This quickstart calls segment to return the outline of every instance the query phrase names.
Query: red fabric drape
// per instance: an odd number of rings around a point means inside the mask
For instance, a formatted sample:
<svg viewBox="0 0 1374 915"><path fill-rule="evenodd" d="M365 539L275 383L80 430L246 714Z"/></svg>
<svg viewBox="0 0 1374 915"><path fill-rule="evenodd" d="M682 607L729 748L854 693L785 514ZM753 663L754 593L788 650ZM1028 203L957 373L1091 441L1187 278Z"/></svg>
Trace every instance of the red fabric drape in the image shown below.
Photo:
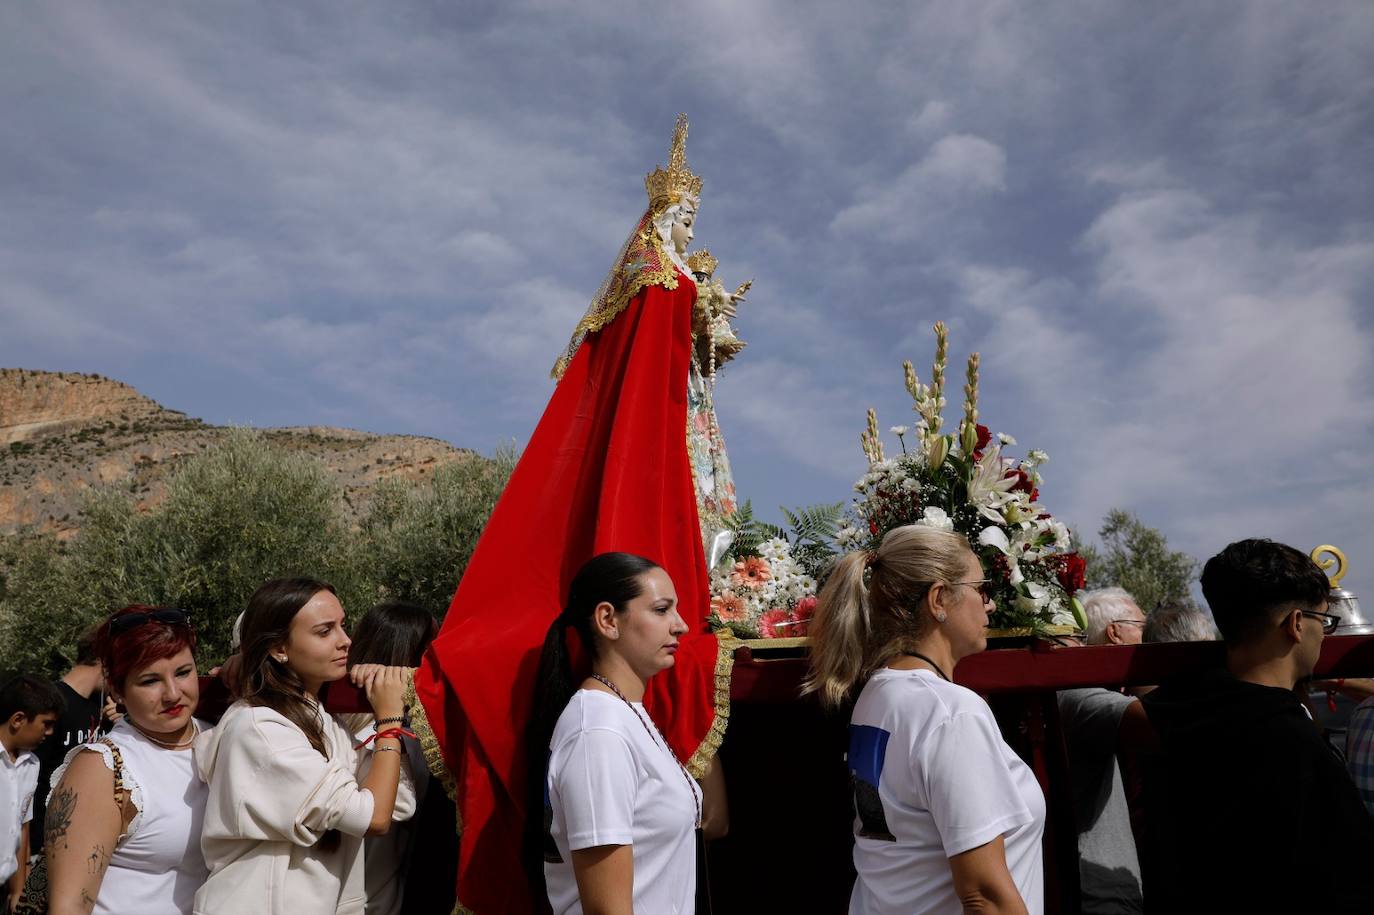
<svg viewBox="0 0 1374 915"><path fill-rule="evenodd" d="M458 893L460 902L479 914L533 911L534 903L518 857L526 796L522 738L531 708L540 647L549 625L559 613L572 576L588 558L605 551L635 552L660 563L674 581L682 615L693 631L683 638L675 667L653 678L645 703L680 758L688 761L710 729L714 714L716 640L704 625L710 597L686 441L686 400L695 284L680 275L677 290L651 286L640 292L612 324L585 340L557 387L492 516L458 588L441 631L416 677L416 690L457 784L462 833Z"/></svg>

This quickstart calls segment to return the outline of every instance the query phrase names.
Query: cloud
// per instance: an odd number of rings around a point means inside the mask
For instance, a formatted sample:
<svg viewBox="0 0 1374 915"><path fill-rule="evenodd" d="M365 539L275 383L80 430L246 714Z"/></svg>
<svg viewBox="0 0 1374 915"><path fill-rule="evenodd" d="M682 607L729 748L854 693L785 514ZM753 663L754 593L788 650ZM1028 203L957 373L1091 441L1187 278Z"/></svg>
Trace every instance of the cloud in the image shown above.
<svg viewBox="0 0 1374 915"><path fill-rule="evenodd" d="M208 418L300 425L320 421L435 435L478 448L529 435L551 388L545 375L644 206L642 176L662 161L676 112L692 116L689 160L707 182L698 240L718 256L728 281L756 280L737 322L750 347L720 375L721 415L741 492L762 508L843 499L862 462L855 438L870 403L885 427L910 411L898 377L902 358L928 363L935 319L951 324L956 370L969 349L981 351L984 417L1051 456L1045 495L1054 511L1089 528L1112 505L1133 508L1198 553L1238 530L1308 541L1345 538L1352 556L1374 553L1359 503L1371 433L1374 229L1368 217L1374 32L1360 0L1220 9L1072 3L1032 8L1007 0L939 0L921 5L715 2L665 10L606 4L362 2L176 6L59 1L8 16L0 41L7 76L0 93L18 128L0 136L0 363L99 371Z"/></svg>
<svg viewBox="0 0 1374 915"><path fill-rule="evenodd" d="M859 201L841 210L831 223L832 230L841 234L860 233L890 242L908 241L927 231L932 231L966 200L1005 189L1006 153L1002 148L980 137L962 134L944 136L932 146L926 155L906 168L888 184L872 184L859 192Z"/></svg>

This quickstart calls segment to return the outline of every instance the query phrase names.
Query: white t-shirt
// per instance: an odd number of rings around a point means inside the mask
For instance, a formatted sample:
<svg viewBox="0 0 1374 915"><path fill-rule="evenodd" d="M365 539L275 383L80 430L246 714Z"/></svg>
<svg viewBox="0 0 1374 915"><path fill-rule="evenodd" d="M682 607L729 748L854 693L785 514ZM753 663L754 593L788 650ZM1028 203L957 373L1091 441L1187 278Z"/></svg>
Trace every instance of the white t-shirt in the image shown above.
<svg viewBox="0 0 1374 915"><path fill-rule="evenodd" d="M971 690L946 682L929 670L884 670L877 671L862 690L851 719L849 761L856 808L854 861L858 875L848 910L855 915L963 912L954 888L949 858L1004 836L1008 869L1031 915L1043 912L1042 836L1046 814L1042 792L1032 772L1002 738L988 704Z"/></svg>
<svg viewBox="0 0 1374 915"><path fill-rule="evenodd" d="M546 887L554 915L578 915L582 912L571 862L571 851L607 845L631 845L633 850L633 908L636 913L693 915L696 887L695 826L701 789L685 777L677 760L661 741L641 703L628 704L616 696L602 691L578 690L560 716L552 736L546 788L546 822L561 862L545 862Z"/></svg>
<svg viewBox="0 0 1374 915"><path fill-rule="evenodd" d="M32 819L33 800L38 781L39 761L34 753L26 751L14 758L0 745L0 882L7 880L18 870L18 851L22 836L22 827Z"/></svg>

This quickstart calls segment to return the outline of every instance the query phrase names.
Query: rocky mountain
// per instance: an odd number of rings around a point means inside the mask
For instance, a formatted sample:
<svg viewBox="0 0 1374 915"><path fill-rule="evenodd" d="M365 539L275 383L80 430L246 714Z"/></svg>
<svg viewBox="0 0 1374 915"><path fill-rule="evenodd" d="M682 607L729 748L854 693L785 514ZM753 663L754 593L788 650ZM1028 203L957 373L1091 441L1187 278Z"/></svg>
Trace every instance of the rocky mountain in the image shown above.
<svg viewBox="0 0 1374 915"><path fill-rule="evenodd" d="M0 536L33 526L68 537L76 531L82 494L93 486L125 485L146 508L157 504L165 495L165 477L177 462L214 446L229 431L160 405L126 384L97 375L0 368ZM481 459L473 452L436 439L397 435L380 435L340 428L314 426L260 430L272 443L317 457L334 471L355 514L367 505L374 484L389 477L419 479L452 461Z"/></svg>

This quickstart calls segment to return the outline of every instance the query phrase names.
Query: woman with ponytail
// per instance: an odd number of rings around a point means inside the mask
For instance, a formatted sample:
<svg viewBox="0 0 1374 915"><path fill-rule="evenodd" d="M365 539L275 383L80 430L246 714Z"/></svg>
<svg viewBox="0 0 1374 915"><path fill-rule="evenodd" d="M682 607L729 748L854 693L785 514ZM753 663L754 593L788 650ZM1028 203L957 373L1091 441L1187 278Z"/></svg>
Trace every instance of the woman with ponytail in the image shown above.
<svg viewBox="0 0 1374 915"><path fill-rule="evenodd" d="M195 915L363 915L366 901L362 837L385 834L393 820L406 820L414 811L414 789L401 770L406 667L359 664L348 670L350 640L344 629L344 613L331 585L306 578L269 580L251 596L243 617L240 698L225 713L216 729L195 743L196 768L209 787L201 844L211 875L195 897ZM359 775L365 754L340 722L324 711L318 695L325 684L348 677L364 690L375 714L378 732L371 741L370 768Z"/></svg>
<svg viewBox="0 0 1374 915"><path fill-rule="evenodd" d="M689 629L678 610L676 591L667 573L649 560L627 553L603 553L585 563L571 582L567 604L548 632L543 647L527 746L532 788L526 832L526 857L537 882L540 864L552 913L693 913L696 888L695 830L702 824L702 792L672 752L641 703L650 677L674 665L680 637ZM591 675L577 683L567 650L570 629L590 663Z"/></svg>
<svg viewBox="0 0 1374 915"><path fill-rule="evenodd" d="M825 585L810 630L813 642L811 670L803 690L819 693L824 705L839 707L862 685L851 716L848 760L856 807L854 863L858 874L848 910L855 915L921 912L1039 913L1043 911L1042 838L1045 815L1044 798L1032 772L1005 742L984 699L951 681L961 658L985 649L991 592L978 558L960 534L909 525L888 532L878 549L844 556Z"/></svg>

